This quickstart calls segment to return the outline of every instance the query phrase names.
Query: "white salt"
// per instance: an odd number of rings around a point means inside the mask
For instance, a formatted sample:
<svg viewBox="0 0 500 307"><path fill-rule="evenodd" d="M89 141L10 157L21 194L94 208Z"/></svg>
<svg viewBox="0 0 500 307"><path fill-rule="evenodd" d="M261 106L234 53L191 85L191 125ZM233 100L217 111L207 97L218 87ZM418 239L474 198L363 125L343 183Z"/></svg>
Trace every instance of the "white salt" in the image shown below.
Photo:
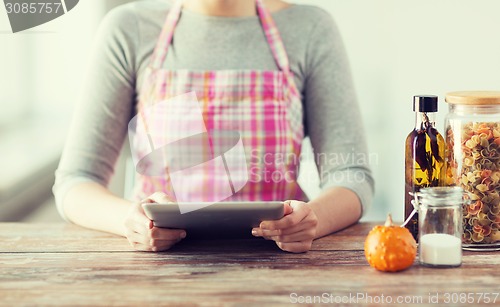
<svg viewBox="0 0 500 307"><path fill-rule="evenodd" d="M440 265L447 266L445 265L456 266L461 264L462 258L461 240L454 236L446 234L435 233L433 234L429 234L423 235L420 239L420 259L422 263L433 265Z"/></svg>

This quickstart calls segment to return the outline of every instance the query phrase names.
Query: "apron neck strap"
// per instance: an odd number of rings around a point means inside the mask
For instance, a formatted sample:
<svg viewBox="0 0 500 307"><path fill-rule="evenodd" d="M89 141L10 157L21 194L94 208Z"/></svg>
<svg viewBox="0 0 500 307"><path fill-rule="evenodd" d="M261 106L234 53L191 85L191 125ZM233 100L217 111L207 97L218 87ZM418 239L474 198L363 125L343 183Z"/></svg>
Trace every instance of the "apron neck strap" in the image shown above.
<svg viewBox="0 0 500 307"><path fill-rule="evenodd" d="M162 31L158 40L151 60L151 64L152 68L156 69L161 67L166 57L168 49L173 37L174 31L180 16L182 8L183 0L176 0L172 6L169 11L164 25Z"/></svg>
<svg viewBox="0 0 500 307"><path fill-rule="evenodd" d="M263 29L269 46L270 46L273 56L279 68L283 71L288 73L290 71L289 64L289 60L282 40L279 32L269 11L265 7L262 0L256 0L257 10L261 23Z"/></svg>
<svg viewBox="0 0 500 307"><path fill-rule="evenodd" d="M267 41L277 65L283 72L290 72L289 61L282 39L271 15L264 5L262 0L256 0L257 12ZM158 41L155 48L151 61L152 68L157 69L161 67L166 57L167 52L172 40L174 32L182 10L183 0L176 0L170 9Z"/></svg>

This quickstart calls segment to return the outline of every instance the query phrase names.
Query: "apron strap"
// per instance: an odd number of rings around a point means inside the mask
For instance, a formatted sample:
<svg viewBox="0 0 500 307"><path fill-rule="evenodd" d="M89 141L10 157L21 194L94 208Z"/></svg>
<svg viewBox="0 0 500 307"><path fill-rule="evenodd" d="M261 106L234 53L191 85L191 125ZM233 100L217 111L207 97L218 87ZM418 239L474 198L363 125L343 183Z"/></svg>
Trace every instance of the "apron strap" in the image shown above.
<svg viewBox="0 0 500 307"><path fill-rule="evenodd" d="M285 48L278 30L271 15L265 7L262 0L256 0L257 12L267 41L277 65L280 69L286 73L290 73L289 60ZM183 0L176 0L170 9L151 60L151 64L152 68L157 69L161 67L166 57L167 52L172 40L174 32L182 10Z"/></svg>
<svg viewBox="0 0 500 307"><path fill-rule="evenodd" d="M279 32L271 15L264 5L263 0L256 0L257 9L266 38L268 43L270 47L274 58L279 68L284 72L288 73L290 72L289 61L288 56Z"/></svg>
<svg viewBox="0 0 500 307"><path fill-rule="evenodd" d="M168 13L166 20L159 38L154 51L153 55L151 59L151 65L153 69L157 69L162 66L167 54L168 48L172 40L175 29L181 13L182 8L183 0L175 0L174 4L173 4Z"/></svg>

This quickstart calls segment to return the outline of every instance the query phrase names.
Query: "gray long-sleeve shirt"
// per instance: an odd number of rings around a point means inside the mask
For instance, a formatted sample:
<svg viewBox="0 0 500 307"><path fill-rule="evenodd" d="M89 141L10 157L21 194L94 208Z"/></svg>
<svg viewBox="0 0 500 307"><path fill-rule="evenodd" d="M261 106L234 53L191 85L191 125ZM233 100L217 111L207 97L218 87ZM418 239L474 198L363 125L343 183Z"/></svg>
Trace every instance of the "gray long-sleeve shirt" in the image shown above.
<svg viewBox="0 0 500 307"><path fill-rule="evenodd" d="M65 194L79 182L93 181L106 186L112 176L114 166L126 136L128 123L134 115L138 95L144 74L171 4L160 0L146 0L120 6L109 13L102 22L95 43L95 47L90 60L85 83L81 92L72 125L56 176L54 192L60 213L64 217L62 208ZM302 5L293 5L272 14L285 45L298 89L302 95L305 128L317 157L316 162L319 171L322 188L341 186L353 190L361 200L364 212L371 201L374 183L369 167L363 128L354 90L347 58L340 34L330 15L319 8ZM184 10L175 31L175 38L169 50L164 65L167 69L214 70L243 69L266 70L278 70L262 30L258 17L213 17Z"/></svg>

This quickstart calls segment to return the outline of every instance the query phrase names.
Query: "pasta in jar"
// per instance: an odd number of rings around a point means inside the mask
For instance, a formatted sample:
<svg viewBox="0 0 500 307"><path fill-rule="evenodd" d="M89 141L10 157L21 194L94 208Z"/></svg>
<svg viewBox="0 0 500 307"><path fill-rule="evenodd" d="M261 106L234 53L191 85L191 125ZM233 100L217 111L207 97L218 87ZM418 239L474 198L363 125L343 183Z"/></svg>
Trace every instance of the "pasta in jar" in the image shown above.
<svg viewBox="0 0 500 307"><path fill-rule="evenodd" d="M460 186L466 193L467 200L463 206L463 232L462 239L464 248L473 250L480 249L500 249L500 92L455 92L447 95L446 100L451 108L447 118L446 137L446 184Z"/></svg>

